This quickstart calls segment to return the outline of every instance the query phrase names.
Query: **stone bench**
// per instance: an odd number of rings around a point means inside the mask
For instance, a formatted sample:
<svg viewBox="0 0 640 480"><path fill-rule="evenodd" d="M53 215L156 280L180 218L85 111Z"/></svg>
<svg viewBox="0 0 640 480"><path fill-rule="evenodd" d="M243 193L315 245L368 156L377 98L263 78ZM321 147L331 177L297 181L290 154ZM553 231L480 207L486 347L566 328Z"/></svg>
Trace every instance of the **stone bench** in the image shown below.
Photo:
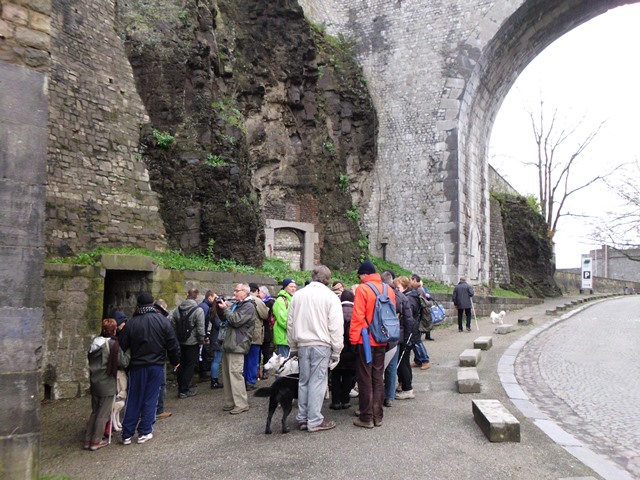
<svg viewBox="0 0 640 480"><path fill-rule="evenodd" d="M533 318L531 317L522 317L518 319L518 325L522 325L525 326L533 324Z"/></svg>
<svg viewBox="0 0 640 480"><path fill-rule="evenodd" d="M481 357L481 349L466 349L460 354L459 359L459 365L462 367L473 367L477 366L480 361Z"/></svg>
<svg viewBox="0 0 640 480"><path fill-rule="evenodd" d="M506 334L514 331L515 329L514 325L510 324L504 324L500 325L496 325L495 329L495 333L500 334Z"/></svg>
<svg viewBox="0 0 640 480"><path fill-rule="evenodd" d="M489 440L492 442L520 442L520 422L497 400L472 400L472 410L475 421Z"/></svg>
<svg viewBox="0 0 640 480"><path fill-rule="evenodd" d="M545 315L555 315L557 313L556 310L557 309L547 309L545 313L547 314Z"/></svg>
<svg viewBox="0 0 640 480"><path fill-rule="evenodd" d="M480 381L479 376L475 367L464 367L462 368L458 368L457 373L457 381L458 389L459 393L480 393L481 389Z"/></svg>
<svg viewBox="0 0 640 480"><path fill-rule="evenodd" d="M492 337L490 336L481 336L474 340L474 349L478 349L486 351L487 350L491 349L492 345Z"/></svg>

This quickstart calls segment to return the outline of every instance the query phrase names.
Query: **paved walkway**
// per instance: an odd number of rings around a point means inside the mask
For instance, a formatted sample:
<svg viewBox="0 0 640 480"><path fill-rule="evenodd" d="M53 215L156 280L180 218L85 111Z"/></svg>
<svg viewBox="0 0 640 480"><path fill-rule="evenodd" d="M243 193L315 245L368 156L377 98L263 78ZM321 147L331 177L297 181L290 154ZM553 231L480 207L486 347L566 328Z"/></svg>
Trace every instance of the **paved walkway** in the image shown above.
<svg viewBox="0 0 640 480"><path fill-rule="evenodd" d="M174 416L156 423L153 440L142 445L112 445L94 453L81 450L84 426L90 407L90 399L84 398L45 404L42 409L42 440L41 473L71 478L132 479L209 478L213 476L226 479L317 478L389 479L416 476L436 480L459 479L483 480L605 478L579 461L536 426L538 420L529 418L515 408L501 382L504 358L513 352L513 344L525 344L518 339L554 319L544 314L546 310L567 300L555 299L538 306L507 313L505 323L516 323L521 315L534 317L534 326L520 327L508 335L495 335L488 317L479 319L479 329L469 333L457 333L457 326L436 329L433 342L426 342L434 365L427 371L414 371L415 400L395 401L393 407L385 409L384 426L369 431L352 426L353 410L331 411L326 403L322 413L339 424L334 430L315 433L295 431L283 436L275 427L273 435L263 435L268 399L250 398L251 411L234 417L222 412L222 392L209 390L207 384L200 384L198 396L183 400L176 399L175 385L170 385L167 406ZM521 443L490 443L473 420L471 399L491 398L500 400L521 422ZM482 355L478 370L482 385L480 394L458 394L456 386L458 357L480 335L493 335L494 347ZM278 426L281 413L278 409L272 426Z"/></svg>
<svg viewBox="0 0 640 480"><path fill-rule="evenodd" d="M640 414L638 408L640 397L640 352L637 347L640 336L637 315L640 298L633 296L597 303L586 309L577 309L540 328L529 333L530 340L521 350L515 364L515 374L523 391L513 390L514 403L541 428L568 451L586 463L603 476L610 479L640 478ZM502 377L506 388L511 388L511 379L506 372ZM506 363L511 353L508 349L502 363ZM530 402L520 400L519 393L523 393Z"/></svg>

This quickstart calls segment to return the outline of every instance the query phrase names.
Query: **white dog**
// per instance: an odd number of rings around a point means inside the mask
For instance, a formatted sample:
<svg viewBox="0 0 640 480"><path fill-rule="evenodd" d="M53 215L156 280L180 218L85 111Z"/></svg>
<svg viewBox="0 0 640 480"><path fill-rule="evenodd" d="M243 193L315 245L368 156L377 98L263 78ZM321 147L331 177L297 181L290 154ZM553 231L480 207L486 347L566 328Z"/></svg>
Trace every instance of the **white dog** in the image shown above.
<svg viewBox="0 0 640 480"><path fill-rule="evenodd" d="M498 312L500 313L495 313L493 310L490 315L491 320L492 324L503 324L503 319L507 312L503 311Z"/></svg>
<svg viewBox="0 0 640 480"><path fill-rule="evenodd" d="M121 417L121 412L124 407L127 394L127 388L128 380L126 372L122 370L118 370L117 375L117 392L111 414L111 420L112 430L118 432L122 430Z"/></svg>
<svg viewBox="0 0 640 480"><path fill-rule="evenodd" d="M300 373L299 372L299 367L297 357L292 358L288 357L284 357L275 353L271 357L268 362L264 364L264 368L266 371L273 370L277 376L286 376Z"/></svg>
<svg viewBox="0 0 640 480"><path fill-rule="evenodd" d="M284 357L275 353L271 357L268 362L264 364L264 368L266 371L273 370L276 376L286 376L299 374L299 366L297 357ZM327 387L325 393L325 400L330 398L329 394L328 381L329 377L327 374Z"/></svg>

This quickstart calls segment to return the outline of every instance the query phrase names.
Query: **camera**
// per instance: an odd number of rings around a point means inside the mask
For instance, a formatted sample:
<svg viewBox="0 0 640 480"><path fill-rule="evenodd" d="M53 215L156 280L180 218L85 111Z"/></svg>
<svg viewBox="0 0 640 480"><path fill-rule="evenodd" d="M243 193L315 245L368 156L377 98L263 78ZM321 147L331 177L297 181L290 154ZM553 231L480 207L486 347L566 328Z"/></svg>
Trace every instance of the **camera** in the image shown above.
<svg viewBox="0 0 640 480"><path fill-rule="evenodd" d="M222 304L222 303L226 302L226 298L223 296L218 296L216 300L216 301L218 304Z"/></svg>

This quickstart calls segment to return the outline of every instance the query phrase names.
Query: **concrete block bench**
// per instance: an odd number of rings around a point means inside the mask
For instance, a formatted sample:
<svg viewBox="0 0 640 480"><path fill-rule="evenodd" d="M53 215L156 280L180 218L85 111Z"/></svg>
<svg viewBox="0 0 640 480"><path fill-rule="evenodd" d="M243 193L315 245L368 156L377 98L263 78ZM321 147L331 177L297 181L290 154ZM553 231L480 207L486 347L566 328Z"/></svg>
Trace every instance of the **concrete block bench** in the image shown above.
<svg viewBox="0 0 640 480"><path fill-rule="evenodd" d="M522 325L525 326L533 324L533 318L531 317L522 317L518 319L518 325Z"/></svg>
<svg viewBox="0 0 640 480"><path fill-rule="evenodd" d="M491 442L520 442L520 422L497 400L472 400L472 410L475 421L483 432Z"/></svg>
<svg viewBox="0 0 640 480"><path fill-rule="evenodd" d="M547 309L545 313L547 314L545 315L555 315L557 312L555 308L553 309Z"/></svg>
<svg viewBox="0 0 640 480"><path fill-rule="evenodd" d="M459 393L480 393L481 389L480 380L477 371L476 367L464 367L462 368L458 368L457 373L457 381L458 389Z"/></svg>
<svg viewBox="0 0 640 480"><path fill-rule="evenodd" d="M473 345L475 350L476 349L485 350L485 351L491 349L492 345L492 337L490 336L482 336L475 339Z"/></svg>
<svg viewBox="0 0 640 480"><path fill-rule="evenodd" d="M515 329L514 325L510 324L504 324L500 325L496 325L495 329L495 333L500 334L506 334L514 331Z"/></svg>
<svg viewBox="0 0 640 480"><path fill-rule="evenodd" d="M459 365L462 367L473 367L477 366L480 361L481 357L481 349L467 349L462 352L459 357Z"/></svg>

